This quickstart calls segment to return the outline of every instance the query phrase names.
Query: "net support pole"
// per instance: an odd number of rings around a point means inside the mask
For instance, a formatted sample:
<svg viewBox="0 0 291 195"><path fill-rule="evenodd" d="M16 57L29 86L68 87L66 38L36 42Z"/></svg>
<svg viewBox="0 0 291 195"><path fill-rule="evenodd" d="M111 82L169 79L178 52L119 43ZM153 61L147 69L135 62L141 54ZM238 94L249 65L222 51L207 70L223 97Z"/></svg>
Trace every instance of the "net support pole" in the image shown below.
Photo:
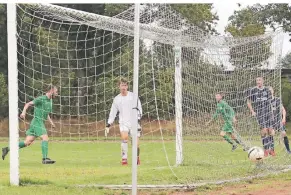
<svg viewBox="0 0 291 195"><path fill-rule="evenodd" d="M181 48L180 46L176 46L174 47L175 57L175 104L175 111L176 137L176 166L180 165L183 161L183 157L182 132L182 73L181 54Z"/></svg>
<svg viewBox="0 0 291 195"><path fill-rule="evenodd" d="M7 29L8 51L8 81L9 103L9 137L10 159L10 184L19 186L19 153L18 142L19 138L18 123L18 81L17 58L17 39L16 34L17 36L16 21L16 3L7 3Z"/></svg>
<svg viewBox="0 0 291 195"><path fill-rule="evenodd" d="M140 10L140 6L137 2L135 5L134 31L134 65L133 86L133 91L134 95L133 104L133 108L134 108L138 106L138 86L139 66L139 28ZM137 195L137 138L138 118L138 111L137 109L133 109L132 126L132 195Z"/></svg>

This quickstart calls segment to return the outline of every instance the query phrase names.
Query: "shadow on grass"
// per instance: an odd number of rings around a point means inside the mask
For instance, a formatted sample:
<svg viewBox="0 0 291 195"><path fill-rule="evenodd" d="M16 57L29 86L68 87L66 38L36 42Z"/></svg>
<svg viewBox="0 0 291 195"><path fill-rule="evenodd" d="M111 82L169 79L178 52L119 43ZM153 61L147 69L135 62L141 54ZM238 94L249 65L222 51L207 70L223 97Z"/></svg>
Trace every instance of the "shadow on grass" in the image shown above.
<svg viewBox="0 0 291 195"><path fill-rule="evenodd" d="M36 185L48 185L53 184L51 181L47 180L34 180L27 178L24 178L20 179L20 186Z"/></svg>

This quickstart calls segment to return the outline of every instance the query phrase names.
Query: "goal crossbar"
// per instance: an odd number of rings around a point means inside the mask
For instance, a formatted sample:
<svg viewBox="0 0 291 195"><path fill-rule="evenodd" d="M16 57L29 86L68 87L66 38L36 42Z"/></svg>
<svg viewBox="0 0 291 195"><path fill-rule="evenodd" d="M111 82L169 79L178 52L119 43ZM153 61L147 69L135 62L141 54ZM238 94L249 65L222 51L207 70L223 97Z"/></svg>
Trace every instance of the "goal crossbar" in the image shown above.
<svg viewBox="0 0 291 195"><path fill-rule="evenodd" d="M145 24L140 22L140 39L148 39L166 44L184 47L209 48L227 48L262 40L263 41L268 38L276 36L277 33L281 33L280 30L255 37L239 38L227 37L227 41L225 37L221 37L203 33L194 28L187 23L181 24L179 30L170 28L166 28L153 23ZM62 21L67 20L70 24L74 23L87 25L99 29L111 31L130 36L134 36L134 21L127 20L123 19L95 14L87 12L45 3L34 3L25 5L34 11L38 12L47 17L57 17Z"/></svg>

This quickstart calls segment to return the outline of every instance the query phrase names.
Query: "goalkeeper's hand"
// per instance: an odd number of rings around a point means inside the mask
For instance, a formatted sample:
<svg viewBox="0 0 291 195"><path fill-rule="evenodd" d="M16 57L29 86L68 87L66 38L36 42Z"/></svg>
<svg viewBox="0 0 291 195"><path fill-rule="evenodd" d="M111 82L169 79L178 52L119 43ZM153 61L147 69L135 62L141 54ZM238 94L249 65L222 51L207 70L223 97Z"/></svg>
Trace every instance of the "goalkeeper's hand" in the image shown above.
<svg viewBox="0 0 291 195"><path fill-rule="evenodd" d="M110 126L112 125L108 124L107 124L105 128L105 137L107 137L108 132L109 134Z"/></svg>

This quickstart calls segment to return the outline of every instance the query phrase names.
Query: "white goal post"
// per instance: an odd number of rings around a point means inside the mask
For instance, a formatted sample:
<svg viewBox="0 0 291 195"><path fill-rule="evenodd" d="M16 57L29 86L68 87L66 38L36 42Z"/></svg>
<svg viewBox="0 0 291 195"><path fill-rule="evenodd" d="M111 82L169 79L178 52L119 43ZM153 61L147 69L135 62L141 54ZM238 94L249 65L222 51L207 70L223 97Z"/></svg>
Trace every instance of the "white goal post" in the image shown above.
<svg viewBox="0 0 291 195"><path fill-rule="evenodd" d="M7 37L8 51L8 78L9 84L8 82L9 92L9 136L10 158L10 185L19 185L19 150L18 146L19 136L18 108L18 70L17 66L18 62L17 57L17 33L16 24L17 26L16 17L16 5L13 3L7 3L7 33L8 39Z"/></svg>
<svg viewBox="0 0 291 195"><path fill-rule="evenodd" d="M133 108L137 107L138 98L138 94L139 66L139 40L140 42L139 35L139 29L140 11L140 7L139 3L135 3L134 25L134 32L135 30L134 39L134 64L133 93L134 93ZM132 123L133 130L132 137L132 195L136 195L137 193L137 179L138 181L137 174L137 142L138 114L138 110L134 108L133 112Z"/></svg>

